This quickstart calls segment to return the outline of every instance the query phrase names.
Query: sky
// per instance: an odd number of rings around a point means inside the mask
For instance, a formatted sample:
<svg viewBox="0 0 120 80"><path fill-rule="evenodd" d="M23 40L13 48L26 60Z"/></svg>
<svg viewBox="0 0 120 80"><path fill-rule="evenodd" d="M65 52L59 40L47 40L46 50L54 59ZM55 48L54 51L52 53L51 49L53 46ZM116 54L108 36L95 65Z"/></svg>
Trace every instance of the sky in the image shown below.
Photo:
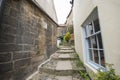
<svg viewBox="0 0 120 80"><path fill-rule="evenodd" d="M58 24L64 24L66 20L66 18L68 15L71 9L71 6L70 1L72 0L54 0L55 7L57 15L58 20Z"/></svg>

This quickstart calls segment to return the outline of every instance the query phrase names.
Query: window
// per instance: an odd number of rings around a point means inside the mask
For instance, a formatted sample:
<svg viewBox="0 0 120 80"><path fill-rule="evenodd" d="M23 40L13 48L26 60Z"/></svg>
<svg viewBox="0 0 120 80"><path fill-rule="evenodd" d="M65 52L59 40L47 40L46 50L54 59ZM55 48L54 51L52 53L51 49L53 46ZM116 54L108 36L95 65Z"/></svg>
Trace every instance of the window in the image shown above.
<svg viewBox="0 0 120 80"><path fill-rule="evenodd" d="M99 19L98 18L94 19L85 26L84 25L85 35L86 42L88 46L87 47L88 50L86 51L88 51L89 59L88 58L89 62L90 62L97 65L105 67L104 52L102 42L101 31L100 30Z"/></svg>

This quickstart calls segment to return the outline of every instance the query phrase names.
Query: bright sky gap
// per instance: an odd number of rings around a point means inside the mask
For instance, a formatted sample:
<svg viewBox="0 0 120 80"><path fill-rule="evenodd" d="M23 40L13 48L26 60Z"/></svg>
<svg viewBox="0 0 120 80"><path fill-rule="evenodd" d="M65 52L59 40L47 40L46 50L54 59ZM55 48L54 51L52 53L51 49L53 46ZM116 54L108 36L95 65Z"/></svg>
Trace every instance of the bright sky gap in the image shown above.
<svg viewBox="0 0 120 80"><path fill-rule="evenodd" d="M55 7L57 15L58 20L58 24L64 24L66 20L66 18L68 15L71 9L71 6L70 1L72 0L54 0Z"/></svg>

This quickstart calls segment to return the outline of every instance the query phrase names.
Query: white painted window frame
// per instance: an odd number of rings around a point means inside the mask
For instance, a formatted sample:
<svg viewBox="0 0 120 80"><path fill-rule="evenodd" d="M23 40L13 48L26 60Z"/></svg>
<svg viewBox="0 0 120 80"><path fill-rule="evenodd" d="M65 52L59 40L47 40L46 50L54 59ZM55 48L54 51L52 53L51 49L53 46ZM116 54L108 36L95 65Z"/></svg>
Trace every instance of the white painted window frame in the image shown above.
<svg viewBox="0 0 120 80"><path fill-rule="evenodd" d="M100 49L99 46L98 37L95 36L98 34L102 34L101 33L101 30L97 32L95 32L94 27L93 20L91 20L93 27L92 25L93 29L93 34L89 34L87 37L85 30L85 29L87 25L84 26L83 24L83 31L84 35L82 36L84 36L85 44L85 48L86 52L85 50L86 54L86 62L90 65L96 69L102 68L100 69L105 70L106 68L101 65L100 54L100 50L104 52L104 50L105 49ZM94 36L96 37L97 46L97 48L93 48L93 45L90 49L89 47L88 40L87 39L91 37ZM98 59L99 63L100 64L95 63L94 56L94 55L93 51L95 50L99 51L98 52L99 61ZM89 50L92 50L92 53L93 61L90 60ZM91 40L90 38L91 44L93 44ZM106 53L102 53L104 54ZM99 18L98 17L98 19L99 19ZM102 36L103 35L101 35L101 36ZM103 43L102 44L103 46ZM105 59L105 56L104 57Z"/></svg>

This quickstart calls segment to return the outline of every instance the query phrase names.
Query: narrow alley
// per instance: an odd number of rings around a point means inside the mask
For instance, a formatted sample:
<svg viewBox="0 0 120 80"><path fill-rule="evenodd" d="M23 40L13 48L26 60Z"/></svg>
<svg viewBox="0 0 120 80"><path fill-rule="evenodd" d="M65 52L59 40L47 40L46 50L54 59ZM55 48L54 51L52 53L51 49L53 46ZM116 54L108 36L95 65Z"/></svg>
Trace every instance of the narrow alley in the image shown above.
<svg viewBox="0 0 120 80"><path fill-rule="evenodd" d="M120 0L0 0L0 80L120 80L120 22Z"/></svg>

